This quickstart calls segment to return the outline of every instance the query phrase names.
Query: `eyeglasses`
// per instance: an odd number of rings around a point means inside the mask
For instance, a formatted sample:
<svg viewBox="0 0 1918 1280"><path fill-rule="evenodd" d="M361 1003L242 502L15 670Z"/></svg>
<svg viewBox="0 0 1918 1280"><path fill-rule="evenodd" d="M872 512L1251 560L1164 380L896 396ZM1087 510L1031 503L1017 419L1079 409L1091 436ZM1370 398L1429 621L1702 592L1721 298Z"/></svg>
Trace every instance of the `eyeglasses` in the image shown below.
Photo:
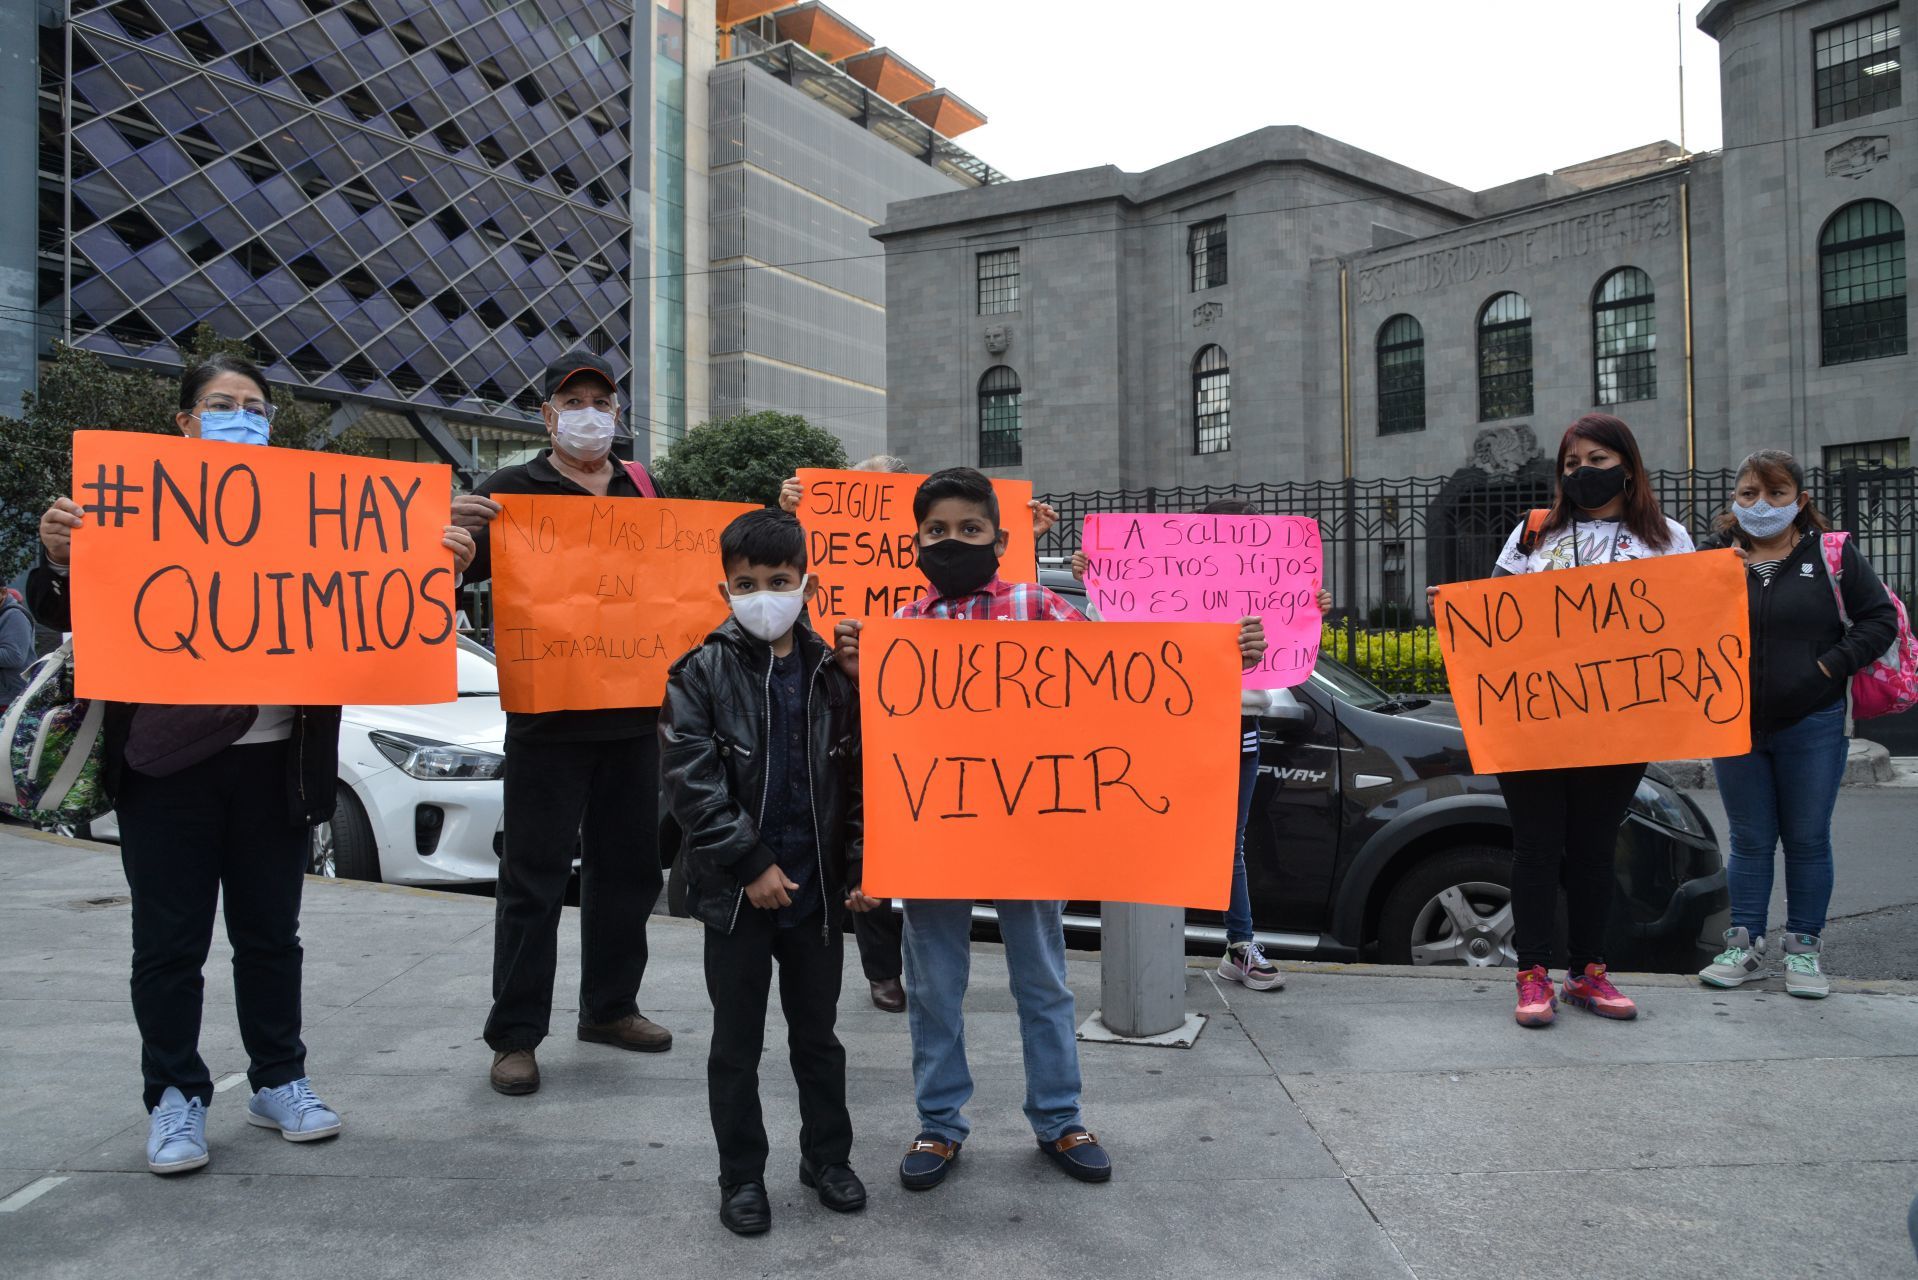
<svg viewBox="0 0 1918 1280"><path fill-rule="evenodd" d="M195 406L205 412L223 413L241 410L256 414L271 422L277 413L277 405L257 398L240 401L230 396L217 394L204 397Z"/></svg>

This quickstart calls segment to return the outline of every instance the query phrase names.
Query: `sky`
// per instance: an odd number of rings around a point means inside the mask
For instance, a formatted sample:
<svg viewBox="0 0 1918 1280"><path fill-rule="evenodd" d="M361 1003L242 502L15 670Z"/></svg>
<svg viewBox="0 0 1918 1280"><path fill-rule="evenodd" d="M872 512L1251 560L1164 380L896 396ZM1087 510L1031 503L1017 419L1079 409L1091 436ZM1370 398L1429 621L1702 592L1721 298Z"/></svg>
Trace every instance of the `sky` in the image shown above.
<svg viewBox="0 0 1918 1280"><path fill-rule="evenodd" d="M1466 188L1481 189L1658 140L1679 141L1679 6L1668 0L1037 0L829 0L834 9L986 115L990 122L956 141L1015 180L1106 164L1139 171L1268 125L1299 124ZM1694 152L1717 148L1721 136L1716 43L1694 26L1705 0L1684 0L1685 142Z"/></svg>

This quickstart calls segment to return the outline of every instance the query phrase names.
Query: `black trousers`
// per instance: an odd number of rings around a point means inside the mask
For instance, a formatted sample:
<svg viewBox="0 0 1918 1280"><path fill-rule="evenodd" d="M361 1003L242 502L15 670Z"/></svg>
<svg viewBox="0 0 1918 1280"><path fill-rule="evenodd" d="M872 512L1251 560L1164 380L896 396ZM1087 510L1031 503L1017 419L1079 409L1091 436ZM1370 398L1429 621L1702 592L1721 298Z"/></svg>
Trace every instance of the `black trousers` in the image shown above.
<svg viewBox="0 0 1918 1280"><path fill-rule="evenodd" d="M557 958L558 927L575 855L580 859L580 923L582 954L578 1020L583 1023L607 1023L637 1011L637 995L648 960L647 922L663 884L657 848L659 770L656 738L648 735L608 741L554 742L507 738L504 786L505 839L497 889L492 1006L483 1037L495 1051L536 1047L549 1031Z"/></svg>
<svg viewBox="0 0 1918 1280"><path fill-rule="evenodd" d="M1550 966L1554 940L1558 891L1564 888L1567 914L1567 951L1570 970L1578 973L1587 963L1603 963L1603 940L1616 889L1615 846L1627 806L1645 770L1643 763L1502 773L1497 776L1513 822L1512 904L1515 948L1519 967Z"/></svg>
<svg viewBox="0 0 1918 1280"><path fill-rule="evenodd" d="M786 929L778 927L776 913L744 905L732 935L707 927L704 954L707 988L714 1007L714 1025L708 1064L709 1107L720 1159L721 1186L763 1181L768 1150L758 1086L773 965L778 962L780 1003L786 1021L789 1056L799 1096L801 1153L817 1168L849 1162L853 1135L846 1099L846 1054L834 1032L843 963L844 934L835 928L822 940L818 914Z"/></svg>
<svg viewBox="0 0 1918 1280"><path fill-rule="evenodd" d="M903 970L902 942L903 918L888 902L872 911L854 914L854 932L865 978L871 983L899 979Z"/></svg>
<svg viewBox="0 0 1918 1280"><path fill-rule="evenodd" d="M169 1086L210 1104L213 1084L198 1050L204 988L203 968L209 952L216 906L224 892L224 918L231 947L236 1015L249 1060L248 1081L254 1089L282 1086L306 1075L301 1028L302 949L297 928L309 849L307 825L289 810L287 795L287 742L228 747L207 760L160 780L125 770L116 799L123 864L132 902L132 1005L142 1040L143 1103L150 1110Z"/></svg>

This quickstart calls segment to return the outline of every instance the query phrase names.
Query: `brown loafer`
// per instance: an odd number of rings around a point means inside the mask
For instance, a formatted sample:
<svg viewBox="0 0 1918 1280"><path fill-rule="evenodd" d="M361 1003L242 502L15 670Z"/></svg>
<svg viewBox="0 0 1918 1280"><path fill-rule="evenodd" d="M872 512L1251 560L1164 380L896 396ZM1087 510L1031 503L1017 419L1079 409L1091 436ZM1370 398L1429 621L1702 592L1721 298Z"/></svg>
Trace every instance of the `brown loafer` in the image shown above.
<svg viewBox="0 0 1918 1280"><path fill-rule="evenodd" d="M490 1072L491 1088L504 1095L524 1095L536 1092L540 1086L540 1076L534 1052L531 1048L496 1052Z"/></svg>
<svg viewBox="0 0 1918 1280"><path fill-rule="evenodd" d="M579 1023L577 1032L579 1041L604 1044L632 1051L655 1053L670 1050L672 1043L672 1033L640 1014L633 1013L609 1023L597 1024Z"/></svg>
<svg viewBox="0 0 1918 1280"><path fill-rule="evenodd" d="M905 1012L906 1006L906 996L899 978L892 978L884 980L870 981L872 1003L881 1010L893 1013Z"/></svg>

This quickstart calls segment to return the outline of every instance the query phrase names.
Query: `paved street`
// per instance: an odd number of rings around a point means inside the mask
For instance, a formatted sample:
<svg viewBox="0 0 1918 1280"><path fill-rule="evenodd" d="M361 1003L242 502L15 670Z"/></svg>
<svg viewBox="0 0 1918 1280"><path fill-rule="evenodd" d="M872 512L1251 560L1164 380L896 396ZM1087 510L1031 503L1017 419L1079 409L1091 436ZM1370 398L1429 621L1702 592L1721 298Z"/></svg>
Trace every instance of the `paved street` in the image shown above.
<svg viewBox="0 0 1918 1280"><path fill-rule="evenodd" d="M1918 979L1918 789L1853 787L1841 791L1833 825L1835 883L1825 941L1828 969L1835 974L1861 978ZM1689 792L1705 811L1723 847L1727 847L1728 827L1717 791ZM1782 853L1776 867L1770 918L1774 929L1782 928L1785 920L1785 889Z"/></svg>
<svg viewBox="0 0 1918 1280"><path fill-rule="evenodd" d="M310 1067L349 1127L338 1142L300 1148L242 1123L244 1084L223 938L209 966L204 1050L221 1087L210 1120L211 1168L175 1181L143 1172L135 1036L125 995L128 913L110 852L0 831L0 1079L0 1246L9 1276L105 1278L181 1274L254 1277L269 1247L275 1277L897 1275L935 1260L942 1276L1263 1275L1307 1280L1744 1274L1882 1277L1915 1274L1903 1216L1918 1182L1918 985L1847 982L1822 1005L1761 992L1710 993L1679 977L1633 981L1645 1011L1638 1024L1608 1024L1575 1012L1543 1033L1513 1028L1504 980L1325 965L1295 969L1283 994L1224 991L1195 967L1187 999L1211 1020L1192 1051L1089 1045L1084 1052L1088 1120L1116 1152L1118 1177L1104 1188L1070 1184L1034 1153L1020 1116L1016 1020L994 948L977 947L971 1017L977 1132L949 1185L920 1197L900 1190L890 1171L913 1126L905 1020L873 1010L850 982L841 1012L859 1140L854 1157L874 1195L863 1217L829 1216L796 1186L792 1089L776 1053L765 1070L776 1228L767 1239L738 1241L718 1227L702 1068L710 1027L693 924L657 919L645 1007L678 1033L673 1053L648 1059L555 1037L542 1052L547 1086L526 1100L492 1095L477 1030L486 1002L492 904L487 899L310 881L305 919ZM578 947L568 912L556 1022L565 1024ZM1097 964L1073 961L1081 1015L1097 1005Z"/></svg>

